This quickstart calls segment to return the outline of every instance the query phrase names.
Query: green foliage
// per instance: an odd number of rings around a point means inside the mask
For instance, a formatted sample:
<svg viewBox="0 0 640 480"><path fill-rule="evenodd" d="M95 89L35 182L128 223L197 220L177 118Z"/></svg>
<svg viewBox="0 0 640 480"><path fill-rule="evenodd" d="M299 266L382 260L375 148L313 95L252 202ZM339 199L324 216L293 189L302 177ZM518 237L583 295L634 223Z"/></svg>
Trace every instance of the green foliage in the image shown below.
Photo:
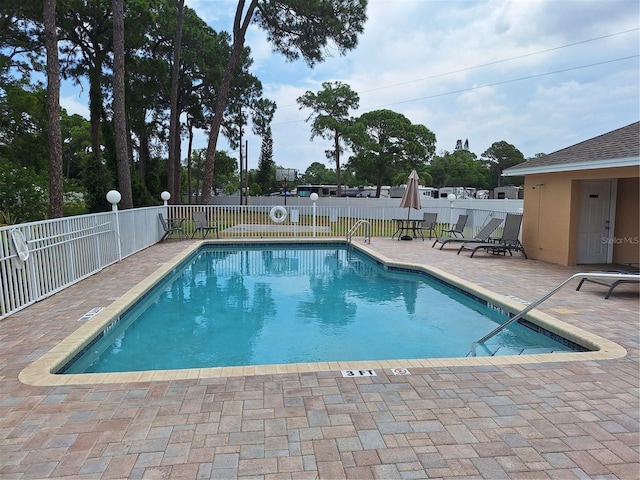
<svg viewBox="0 0 640 480"><path fill-rule="evenodd" d="M271 129L267 128L262 138L261 150L258 169L256 177L256 181L260 187L261 194L269 194L274 191L275 185L275 163L273 159L273 142Z"/></svg>
<svg viewBox="0 0 640 480"><path fill-rule="evenodd" d="M523 154L513 145L504 141L500 141L494 143L481 155L488 166L490 172L489 185L490 190L504 184L502 175L502 171L510 167L517 165L526 161ZM510 177L509 182L519 186L524 183L524 177Z"/></svg>
<svg viewBox="0 0 640 480"><path fill-rule="evenodd" d="M146 175L143 183L147 192L153 200L151 203L147 203L144 205L155 205L160 197L161 194L165 189L163 185L166 185L166 168L167 164L165 160L157 157L152 157L148 162L146 168ZM134 194L134 202L135 198L135 191Z"/></svg>
<svg viewBox="0 0 640 480"><path fill-rule="evenodd" d="M319 162L313 162L306 170L302 177L302 183L317 184L326 184L331 185L336 183L336 175L334 170L328 168L323 164Z"/></svg>
<svg viewBox="0 0 640 480"><path fill-rule="evenodd" d="M289 60L295 60L302 57L310 67L323 60L330 45L343 55L357 45L358 35L363 31L366 20L366 12L367 0L273 0L258 2L255 22L266 31L268 40L276 51L280 52Z"/></svg>
<svg viewBox="0 0 640 480"><path fill-rule="evenodd" d="M190 173L192 185L192 194L200 192L200 189L202 185L204 176L204 167L206 151L205 149L194 149L191 154L191 164Z"/></svg>
<svg viewBox="0 0 640 480"><path fill-rule="evenodd" d="M214 188L218 191L223 191L232 194L238 190L239 186L238 163L236 159L231 157L224 151L216 151L216 167L214 181ZM192 152L191 174L194 192L199 192L204 179L205 149L197 149Z"/></svg>
<svg viewBox="0 0 640 480"><path fill-rule="evenodd" d="M237 193L239 189L239 179L235 179L235 181L230 179L224 183L220 188L216 187L216 191L221 191L227 195L232 195L237 194Z"/></svg>
<svg viewBox="0 0 640 480"><path fill-rule="evenodd" d="M416 170L419 180L419 184L423 186L433 186L433 179L428 166L423 166ZM408 178L411 172L410 170L402 170L397 173L393 176L392 185L398 185L407 184Z"/></svg>
<svg viewBox="0 0 640 480"><path fill-rule="evenodd" d="M56 11L60 51L61 76L83 85L88 84L90 121L61 113L63 172L66 179L80 179L88 211L103 211L109 208L104 196L109 189L116 187L112 108L113 33L111 0L58 0ZM176 22L176 0L138 0L126 2L125 21L127 127L131 134L131 160L141 178L131 177L135 205L157 203L157 197L167 184L163 149L167 142L169 86ZM45 59L42 38L42 2L10 2L0 8L0 159L32 169L34 174L47 175L49 165L45 92L42 87L13 82L11 75L29 82L31 71L44 71ZM262 97L262 84L248 71L251 64L250 49L242 47L231 70L233 79L229 86L222 85L223 74L232 57L231 36L225 32L214 32L191 8L185 7L182 43L178 108L197 129L210 125L217 100L229 92L229 106L216 117L228 119L234 105L250 105L254 131L263 136L271 121L276 104ZM261 0L243 10L244 2L238 2L239 12L247 14L246 25L252 20L265 30L274 48L290 59L302 58L310 65L322 62L329 48L342 54L355 47L366 20L367 0ZM215 167L215 188L229 188L238 181L226 158L218 158ZM273 190L272 160L265 163L259 184L264 193ZM82 211L82 201L65 206L67 211ZM234 126L237 131L243 127L241 122Z"/></svg>
<svg viewBox="0 0 640 480"><path fill-rule="evenodd" d="M252 196L259 196L263 194L263 191L261 187L258 183L254 182L250 184L249 191L249 195Z"/></svg>
<svg viewBox="0 0 640 480"><path fill-rule="evenodd" d="M333 142L332 148L325 151L328 159L334 159L336 166L336 183L338 187L338 196L341 192L341 174L340 155L343 150L342 145L342 139L352 126L353 121L349 116L349 110L359 108L359 96L347 85L340 82L322 82L323 89L317 93L309 91L297 99L299 106L313 109L307 120L313 119L311 131L311 140L317 135Z"/></svg>
<svg viewBox="0 0 640 480"><path fill-rule="evenodd" d="M63 164L63 170L65 178L70 179L80 179L84 164L89 160L91 143L90 134L90 123L81 116L76 114L68 116L63 110L61 118L62 148Z"/></svg>
<svg viewBox="0 0 640 480"><path fill-rule="evenodd" d="M115 181L111 172L102 161L96 160L95 156L91 155L85 164L82 175L82 183L86 189L86 194L85 201L89 212L101 212L108 211L111 207L106 198L106 193L110 190L115 188Z"/></svg>
<svg viewBox="0 0 640 480"><path fill-rule="evenodd" d="M228 194L233 194L238 190L239 184L238 163L236 159L231 157L224 151L216 151L216 167L214 179L214 188L221 190Z"/></svg>
<svg viewBox="0 0 640 480"><path fill-rule="evenodd" d="M28 166L38 173L47 171L49 150L48 148L47 129L46 91L39 86L31 86L21 83L12 82L0 86L0 157L20 166Z"/></svg>
<svg viewBox="0 0 640 480"><path fill-rule="evenodd" d="M84 194L81 187L75 181L67 181L64 186L65 188L65 192L63 198L63 215L68 216L79 215L88 213Z"/></svg>
<svg viewBox="0 0 640 480"><path fill-rule="evenodd" d="M2 1L0 7L0 82L4 83L11 78L23 78L27 81L34 70L42 70L42 65L32 62L31 54L42 51L43 46L41 38L41 24L43 10L41 2L23 1ZM25 52L27 55L19 55L18 52Z"/></svg>
<svg viewBox="0 0 640 480"><path fill-rule="evenodd" d="M4 212L0 210L0 226L11 225L13 225L17 223L17 221L15 217L11 214L7 212Z"/></svg>
<svg viewBox="0 0 640 480"><path fill-rule="evenodd" d="M323 89L316 93L308 91L297 99L301 109L308 108L313 111L306 120L312 120L311 139L317 136L327 139L332 140L341 134L343 129L349 125L349 111L352 109L357 109L359 105L359 95L347 85L340 82L322 82Z"/></svg>
<svg viewBox="0 0 640 480"><path fill-rule="evenodd" d="M275 51L282 53L289 61L302 57L311 67L324 59L329 45L342 55L356 46L358 34L362 32L366 18L366 10L367 0L275 0L262 1L252 0L247 6L243 0L238 2L234 18L232 51L224 68L222 80L218 86L216 106L209 131L209 145L214 148L222 126L230 88L240 60L248 27L253 22L266 31L268 39ZM208 147L203 188L203 199L208 202L213 179L215 151Z"/></svg>
<svg viewBox="0 0 640 480"><path fill-rule="evenodd" d="M376 110L364 114L358 118L353 126L347 133L346 137L354 154L349 161L348 167L363 177L366 183L376 185L378 189L378 195L383 184L391 184L395 175L400 171L420 170L427 165L435 149L435 135L422 125L414 125L402 114L388 110Z"/></svg>
<svg viewBox="0 0 640 480"><path fill-rule="evenodd" d="M38 173L31 167L17 165L0 159L0 193L0 209L6 218L11 218L16 223L46 219L48 208L48 179L45 174Z"/></svg>
<svg viewBox="0 0 640 480"><path fill-rule="evenodd" d="M485 163L476 159L475 154L465 150L457 150L452 153L446 152L441 156L437 156L432 160L429 170L433 180L433 184L437 187L452 186L469 186L484 189L488 187L489 181L489 171Z"/></svg>
<svg viewBox="0 0 640 480"><path fill-rule="evenodd" d="M344 185L352 187L359 186L369 185L369 183L363 180L352 170L348 168L344 168L342 172L342 180ZM328 182L331 184L336 182Z"/></svg>
<svg viewBox="0 0 640 480"><path fill-rule="evenodd" d="M111 129L105 125L111 121L110 105L104 101L110 96L111 81L106 73L111 68L112 30L111 0L58 0L57 16L62 74L79 82L89 81L90 107L93 139L90 151L85 133L78 130L65 140L63 155L64 173L69 178L86 178L89 203L95 209L102 202L103 185L92 178L112 176L115 169ZM134 133L132 146L147 153L152 142L166 142L166 109L169 99L168 79L172 62L176 17L174 0L140 0L127 3L125 19L128 125ZM311 65L321 61L329 43L343 53L355 47L365 21L366 0L307 0L257 2L247 14L247 23L255 15L254 21L265 29L275 48L291 59L302 57ZM204 127L214 111L224 68L231 55L230 34L215 32L190 9L185 7L182 39L180 91L177 105L197 127ZM0 24L2 28L0 68L17 67L26 72L43 66L41 5L28 2L0 8ZM271 121L275 104L261 97L261 83L247 71L251 61L248 49L244 49L230 89L230 101L252 105L253 128L261 134ZM28 161L39 171L44 171L48 162L45 124L37 121L42 138L36 140L31 132L24 145L32 144L28 155L23 154L20 141L15 141L11 155L0 155L16 163ZM142 185L134 185L136 204L144 204L157 188L157 168L149 168L144 157ZM33 56L8 58L5 48L31 52ZM31 111L27 108L12 108L11 113ZM5 70L0 70L0 79L6 79ZM11 115L1 115L0 120L9 120ZM85 129L76 123L70 129ZM91 149L96 158L89 159Z"/></svg>
<svg viewBox="0 0 640 480"><path fill-rule="evenodd" d="M145 185L141 180L138 174L133 171L131 175L131 180L132 190L134 202L134 207L140 207L152 205L161 203L160 195L152 196L149 191Z"/></svg>

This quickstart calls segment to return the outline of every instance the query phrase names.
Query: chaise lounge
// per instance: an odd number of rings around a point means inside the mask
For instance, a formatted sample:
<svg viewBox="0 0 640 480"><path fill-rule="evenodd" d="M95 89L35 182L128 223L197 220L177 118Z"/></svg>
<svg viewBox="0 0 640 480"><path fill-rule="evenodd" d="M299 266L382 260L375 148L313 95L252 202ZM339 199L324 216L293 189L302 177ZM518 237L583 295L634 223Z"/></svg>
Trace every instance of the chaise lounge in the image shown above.
<svg viewBox="0 0 640 480"><path fill-rule="evenodd" d="M491 218L487 224L472 238L468 239L455 237L440 237L436 238L432 246L432 248L436 246L436 244L441 243L440 249L442 250L445 245L449 243L484 243L489 242L492 234L502 222L503 220L499 218Z"/></svg>
<svg viewBox="0 0 640 480"><path fill-rule="evenodd" d="M622 284L636 284L640 283L640 268L631 266L633 265L631 263L625 268L604 272L598 272L601 273L623 274L627 275L634 274L638 277L635 279L623 278L625 279L612 279L608 281L604 279L599 279L586 277L582 278L575 291L579 291L584 282L588 282L604 286L609 287L603 299L608 299L616 287Z"/></svg>
<svg viewBox="0 0 640 480"><path fill-rule="evenodd" d="M495 255L502 253L504 256L508 252L512 257L514 251L521 252L526 259L528 258L518 237L522 220L522 215L518 214L507 214L505 221L502 237L494 242L477 243L471 242L466 242L462 244L457 253L458 254L464 250L471 250L471 258L479 249Z"/></svg>

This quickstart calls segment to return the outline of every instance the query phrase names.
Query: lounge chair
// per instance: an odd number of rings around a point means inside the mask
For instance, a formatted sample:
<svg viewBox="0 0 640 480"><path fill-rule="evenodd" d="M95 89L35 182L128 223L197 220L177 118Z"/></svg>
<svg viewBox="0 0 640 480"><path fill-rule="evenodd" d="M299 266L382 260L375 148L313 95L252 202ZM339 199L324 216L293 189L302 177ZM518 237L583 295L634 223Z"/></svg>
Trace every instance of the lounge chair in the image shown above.
<svg viewBox="0 0 640 480"><path fill-rule="evenodd" d="M469 239L454 237L440 237L436 238L432 246L433 249L437 243L441 243L440 250L448 243L454 242L457 243L463 242L464 243L485 243L490 241L491 235L502 222L503 220L499 218L491 218L489 221L473 238Z"/></svg>
<svg viewBox="0 0 640 480"><path fill-rule="evenodd" d="M209 231L214 230L216 234L216 238L219 238L219 233L217 223L209 224L205 211L197 211L193 212L192 216L194 223L194 230L191 236L192 239L199 230L202 235L202 239L205 238Z"/></svg>
<svg viewBox="0 0 640 480"><path fill-rule="evenodd" d="M441 233L449 233L451 237L455 237L459 235L462 239L464 236L463 231L468 219L468 215L459 215L458 219L456 223L453 228L449 229L442 230Z"/></svg>
<svg viewBox="0 0 640 480"><path fill-rule="evenodd" d="M169 220L165 220L165 219L160 212L158 216L164 231L164 234L160 240L161 242L171 234L176 232L180 234L180 239L182 239L184 235L184 232L181 225L181 222L176 223L176 222Z"/></svg>
<svg viewBox="0 0 640 480"><path fill-rule="evenodd" d="M614 279L592 278L586 277L582 278L575 291L579 291L585 281L588 282L604 286L609 287L603 299L608 299L613 291L618 285L625 284L636 284L640 283L640 268L635 267L631 264L624 268L598 273L636 274L639 278L635 279Z"/></svg>
<svg viewBox="0 0 640 480"><path fill-rule="evenodd" d="M429 238L430 240L434 234L435 236L435 230L437 223L437 213L423 213L423 219L420 226L420 232L422 235L423 242L424 240L424 232L426 229L429 233Z"/></svg>
<svg viewBox="0 0 640 480"><path fill-rule="evenodd" d="M479 250L484 250L488 253L497 254L501 253L506 255L507 251L512 256L514 251L518 251L522 253L525 258L528 258L521 243L518 238L523 215L515 214L507 214L503 230L502 237L494 242L486 242L482 243L472 242L466 242L462 244L457 253L458 254L464 250L471 250L471 258Z"/></svg>

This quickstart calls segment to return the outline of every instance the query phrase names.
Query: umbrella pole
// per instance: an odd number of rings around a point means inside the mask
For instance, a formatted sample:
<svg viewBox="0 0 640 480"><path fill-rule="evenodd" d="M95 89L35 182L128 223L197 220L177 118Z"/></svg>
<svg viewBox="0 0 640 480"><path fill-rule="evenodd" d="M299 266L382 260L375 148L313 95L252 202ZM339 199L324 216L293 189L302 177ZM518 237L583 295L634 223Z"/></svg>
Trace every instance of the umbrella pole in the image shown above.
<svg viewBox="0 0 640 480"><path fill-rule="evenodd" d="M407 223L406 228L408 228L410 219L410 214L411 208L408 208L407 211ZM404 234L406 235L402 235L401 239L404 240L412 240L413 238L412 236L408 235ZM405 232L406 234L406 231Z"/></svg>

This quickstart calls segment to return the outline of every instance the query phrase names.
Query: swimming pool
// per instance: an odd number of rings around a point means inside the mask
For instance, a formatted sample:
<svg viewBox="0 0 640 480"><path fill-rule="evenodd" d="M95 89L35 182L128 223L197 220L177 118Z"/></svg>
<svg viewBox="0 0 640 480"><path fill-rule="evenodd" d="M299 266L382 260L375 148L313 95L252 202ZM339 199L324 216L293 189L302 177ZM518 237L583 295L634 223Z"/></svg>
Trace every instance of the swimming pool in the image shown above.
<svg viewBox="0 0 640 480"><path fill-rule="evenodd" d="M273 245L255 246L206 246L196 251L70 360L58 372L67 374L159 370L299 363L461 357L468 354L471 343L509 318L502 309L417 270L389 267L361 252L350 250L341 244L307 245ZM481 355L508 355L576 351L580 346L525 323L517 323L502 331L477 352Z"/></svg>
<svg viewBox="0 0 640 480"><path fill-rule="evenodd" d="M57 374L69 361L85 350L128 311L135 306L161 282L176 271L179 265L198 251L203 244L230 245L229 240L208 240L204 242L179 243L171 256L160 257L151 275L139 277L134 286L122 290L116 297L108 298L104 307L88 306L91 310L80 317L70 318L62 314L53 315L51 320L64 322L75 326L65 339L55 342L20 372L18 377L22 383L34 386L92 385L103 383L114 383L118 384L197 379L207 382L215 382L217 378L283 374L304 374L308 372L324 372L328 374L345 369L417 369L424 372L443 367L493 367L560 362L606 361L624 357L628 352L616 343L579 327L562 321L557 317L536 309L526 314L526 319L546 330L583 346L589 351L527 355L519 355L381 360L342 362L322 362L181 369L110 373ZM350 248L363 253L389 269L410 270L422 273L468 293L483 302L513 314L522 310L524 303L507 292L500 294L464 279L462 275L418 262L399 261L385 255L386 246L384 242L374 246L355 240ZM307 238L300 239L235 239L231 244L249 246L270 244L299 245L321 245L329 242L346 245L344 238ZM135 268L138 257L126 261L125 268ZM108 273L104 278L109 281L110 277ZM113 268L121 269L117 263ZM398 243L392 242L394 249ZM119 275L126 275L126 270Z"/></svg>

